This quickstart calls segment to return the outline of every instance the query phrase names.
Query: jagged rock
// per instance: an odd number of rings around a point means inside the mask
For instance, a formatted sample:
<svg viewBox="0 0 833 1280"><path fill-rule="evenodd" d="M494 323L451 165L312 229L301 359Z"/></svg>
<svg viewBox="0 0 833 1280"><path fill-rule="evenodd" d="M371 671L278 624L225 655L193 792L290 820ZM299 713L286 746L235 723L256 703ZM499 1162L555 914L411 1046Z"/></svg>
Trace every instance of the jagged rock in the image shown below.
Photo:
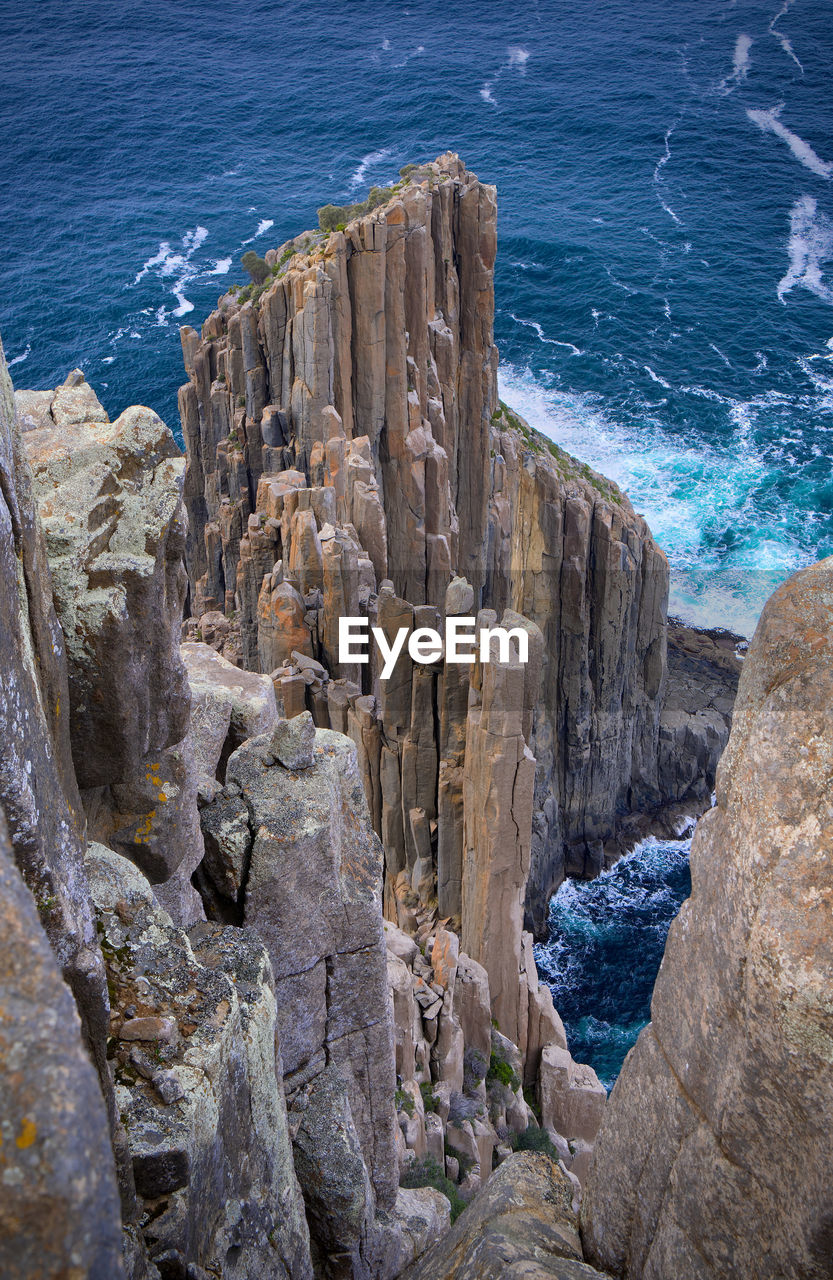
<svg viewBox="0 0 833 1280"><path fill-rule="evenodd" d="M741 664L738 648L742 638L729 632L699 630L679 624L668 625L668 670L660 722L659 771L661 789L668 803L688 803L699 813L710 804L718 761L728 741Z"/></svg>
<svg viewBox="0 0 833 1280"><path fill-rule="evenodd" d="M539 1071L539 1097L544 1127L552 1127L567 1139L579 1139L590 1143L594 1141L603 1117L607 1097L606 1090L591 1067L574 1062L567 1048L556 1044L549 1044L543 1049Z"/></svg>
<svg viewBox="0 0 833 1280"><path fill-rule="evenodd" d="M186 588L182 496L183 462L170 431L152 411L135 406L110 424L103 413L84 418L82 408L96 398L85 384L72 389L73 403L81 397L77 412L59 413L63 389L55 393L52 424L25 433L25 444L33 471L35 492L46 539L56 607L67 642L71 734L76 771L82 789L123 782L139 772L149 754L171 746L185 737L189 708L188 688L177 642Z"/></svg>
<svg viewBox="0 0 833 1280"><path fill-rule="evenodd" d="M83 859L83 817L70 748L68 686L64 638L53 607L51 576L33 494L32 477L15 414L11 381L0 345L0 641L4 695L0 702L0 806L4 813L15 861L36 903L44 929L80 1012L86 1045L96 1065L109 1117L118 1164L124 1216L132 1215L133 1190L105 1057L108 1016L106 977L96 938Z"/></svg>
<svg viewBox="0 0 833 1280"><path fill-rule="evenodd" d="M547 1156L526 1152L507 1157L448 1232L403 1274L402 1280L590 1280L601 1274L583 1262L578 1224L571 1207L572 1187L567 1177Z"/></svg>
<svg viewBox="0 0 833 1280"><path fill-rule="evenodd" d="M10 1280L65 1274L68 1259L89 1280L115 1280L123 1275L120 1208L108 1119L98 1079L84 1048L79 1017L39 921L34 902L15 865L0 812L0 1132L0 1272Z"/></svg>
<svg viewBox="0 0 833 1280"><path fill-rule="evenodd" d="M327 730L315 731L314 764L298 773L270 764L270 738L264 734L245 743L228 760L225 795L242 795L248 809L251 844L243 919L261 935L272 960L287 1090L291 1096L323 1070L326 1058L348 1081L352 1114L379 1208L388 1209L395 1199L397 1163L394 1151L394 1054L381 913L381 847L371 828L352 741Z"/></svg>
<svg viewBox="0 0 833 1280"><path fill-rule="evenodd" d="M179 396L188 461L189 563L196 614L211 600L238 616L244 665L271 673L297 649L377 703L363 706L350 727L330 699L330 726L356 738L371 816L386 849L386 911L393 914L394 880L406 866L417 898L460 923L463 832L463 759L470 672L449 663L431 668L401 654L391 680L379 681L379 664L338 663L338 618L365 613L390 636L400 627L434 626L446 614L485 607L541 629L524 698L523 735L536 760L534 821L525 911L529 929L545 935L547 903L565 874L592 875L642 833L635 815L650 811L658 828L669 821L667 805L703 804L723 731L720 716L688 704L659 723L666 668L667 561L618 487L579 464L498 402L493 327L496 196L449 153L414 172L386 203L341 231L292 241L290 258L273 251L279 270L254 308L227 295L202 329L181 331L188 383ZM288 717L307 707L323 725L325 703L282 679L276 689ZM409 820L422 809L430 836L430 871L423 831ZM529 697L540 670L544 696ZM696 747L691 768L680 757L690 745Z"/></svg>
<svg viewBox="0 0 833 1280"><path fill-rule="evenodd" d="M493 591L489 604L499 612L508 606L538 624L543 634L542 684L528 743L536 759L535 808L526 903L527 922L537 937L546 936L547 902L565 874L594 875L604 866L604 848L629 812L656 808L664 800L658 781L659 718L666 661L665 617L668 589L668 564L645 524L615 485L580 464L503 407L493 427L490 545Z"/></svg>
<svg viewBox="0 0 833 1280"><path fill-rule="evenodd" d="M197 1266L235 1280L257 1275L274 1280L311 1280L308 1233L293 1164L281 1078L271 966L261 943L250 930L201 924L188 937L156 903L151 886L136 867L116 852L92 843L86 857L113 998L113 1058L119 1107L126 1125L138 1193L144 1202L143 1232L152 1259L169 1268Z"/></svg>
<svg viewBox="0 0 833 1280"><path fill-rule="evenodd" d="M830 1195L833 1155L829 1137L833 1080L830 999L833 959L829 909L833 677L833 559L797 573L776 591L765 606L742 671L731 736L717 772L717 804L698 824L691 849L692 895L672 924L652 1003L652 1019L624 1064L598 1136L583 1203L583 1234L590 1256L617 1275L657 1280L680 1276L818 1277L832 1275Z"/></svg>
<svg viewBox="0 0 833 1280"><path fill-rule="evenodd" d="M280 720L273 731L269 741L268 754L287 769L298 770L310 768L314 764L315 726L312 716L309 712L304 712L290 720Z"/></svg>
<svg viewBox="0 0 833 1280"><path fill-rule="evenodd" d="M277 720L274 687L270 679L241 669L228 662L206 643L182 643L181 651L191 692L190 732L202 794L209 800L222 778L227 757L247 739L271 731Z"/></svg>

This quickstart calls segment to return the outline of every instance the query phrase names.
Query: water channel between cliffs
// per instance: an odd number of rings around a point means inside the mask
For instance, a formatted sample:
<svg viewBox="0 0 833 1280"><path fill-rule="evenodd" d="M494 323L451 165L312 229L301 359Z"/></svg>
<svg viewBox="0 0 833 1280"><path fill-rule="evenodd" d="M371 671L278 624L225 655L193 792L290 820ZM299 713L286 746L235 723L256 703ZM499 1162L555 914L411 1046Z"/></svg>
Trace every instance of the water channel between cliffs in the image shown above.
<svg viewBox="0 0 833 1280"><path fill-rule="evenodd" d="M691 889L689 865L690 839L671 841L649 837L594 881L566 880L550 903L549 939L534 949L540 977L550 986L555 1005L564 1021L570 1051L576 1060L591 1064L608 1090L612 1088L626 1055L649 1018L651 997L671 923Z"/></svg>

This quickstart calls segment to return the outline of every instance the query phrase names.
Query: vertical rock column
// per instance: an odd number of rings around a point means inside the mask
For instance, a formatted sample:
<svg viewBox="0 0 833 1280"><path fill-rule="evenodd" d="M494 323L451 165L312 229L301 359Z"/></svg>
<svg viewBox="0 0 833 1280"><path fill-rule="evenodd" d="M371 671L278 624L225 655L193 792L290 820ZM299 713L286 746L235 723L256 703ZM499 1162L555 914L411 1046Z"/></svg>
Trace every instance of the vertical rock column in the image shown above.
<svg viewBox="0 0 833 1280"><path fill-rule="evenodd" d="M520 987L523 904L529 867L535 770L535 761L523 738L523 720L525 671L514 650L508 662L500 662L497 641L492 641L491 662L480 667L480 703L474 691L468 714L463 789L464 801L462 915L462 949L487 969L494 1013L502 1033L516 1044L526 1039L527 1008L521 1008Z"/></svg>

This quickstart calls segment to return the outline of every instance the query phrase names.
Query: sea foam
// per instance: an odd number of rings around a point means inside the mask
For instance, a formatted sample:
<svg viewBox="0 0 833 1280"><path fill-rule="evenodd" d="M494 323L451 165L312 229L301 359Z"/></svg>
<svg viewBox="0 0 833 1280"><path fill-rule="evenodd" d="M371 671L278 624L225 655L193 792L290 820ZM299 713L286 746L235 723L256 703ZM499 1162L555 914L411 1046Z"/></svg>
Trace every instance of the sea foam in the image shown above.
<svg viewBox="0 0 833 1280"><path fill-rule="evenodd" d="M769 110L759 110L747 109L746 116L764 132L770 132L779 137L788 145L793 155L807 168L819 176L829 179L833 176L833 163L823 160L810 145L781 122L780 115L783 108L782 104Z"/></svg>
<svg viewBox="0 0 833 1280"><path fill-rule="evenodd" d="M23 352L7 361L8 367L11 367L20 363L21 363L27 359L31 352L31 345L27 343L25 350Z"/></svg>
<svg viewBox="0 0 833 1280"><path fill-rule="evenodd" d="M741 34L737 38L733 58L733 76L738 81L746 78L751 66L750 54L753 41L749 35Z"/></svg>
<svg viewBox="0 0 833 1280"><path fill-rule="evenodd" d="M789 292L797 286L802 286L825 302L833 304L833 286L825 281L823 273L825 264L833 258L833 221L818 209L817 199L810 196L802 196L793 206L790 216L790 234L788 243L789 267L777 286L777 294L782 303Z"/></svg>

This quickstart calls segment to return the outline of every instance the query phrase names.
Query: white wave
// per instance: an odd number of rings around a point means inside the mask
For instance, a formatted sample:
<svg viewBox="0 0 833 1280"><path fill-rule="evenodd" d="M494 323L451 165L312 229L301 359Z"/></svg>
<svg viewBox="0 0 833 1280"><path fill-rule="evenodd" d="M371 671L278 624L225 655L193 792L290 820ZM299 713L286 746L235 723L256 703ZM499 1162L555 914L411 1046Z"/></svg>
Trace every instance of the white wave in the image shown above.
<svg viewBox="0 0 833 1280"><path fill-rule="evenodd" d="M665 389L670 391L672 388L671 384L665 379L659 375L652 369L650 365L646 364L643 367L644 371L647 372L652 381L660 385Z"/></svg>
<svg viewBox="0 0 833 1280"><path fill-rule="evenodd" d="M684 385L679 388L684 393L692 395L698 398L725 405L731 409L735 409L739 402L730 397L717 392L714 389L697 385Z"/></svg>
<svg viewBox="0 0 833 1280"><path fill-rule="evenodd" d="M182 242L185 249L189 256L204 243L209 234L206 228L199 225L192 231L186 232Z"/></svg>
<svg viewBox="0 0 833 1280"><path fill-rule="evenodd" d="M174 294L179 305L173 310L173 315L177 317L181 317L194 310L194 304L187 299L181 290L175 290Z"/></svg>
<svg viewBox="0 0 833 1280"><path fill-rule="evenodd" d="M677 214L666 202L659 198L659 202L664 211L670 216L677 225L682 225L682 219Z"/></svg>
<svg viewBox="0 0 833 1280"><path fill-rule="evenodd" d="M746 113L749 119L764 132L771 132L786 142L794 156L807 168L819 176L829 179L833 176L833 163L821 159L811 146L781 122L780 114L783 109L783 103L769 110L757 110L747 109Z"/></svg>
<svg viewBox="0 0 833 1280"><path fill-rule="evenodd" d="M349 187L351 191L362 185L369 170L380 165L391 156L391 149L383 148L366 154L362 159L349 180Z"/></svg>
<svg viewBox="0 0 833 1280"><path fill-rule="evenodd" d="M627 284L615 277L609 267L605 266L605 271L612 283L617 287L623 290L629 295L634 295L638 293L638 290Z"/></svg>
<svg viewBox="0 0 833 1280"><path fill-rule="evenodd" d="M386 36L382 42L381 47L383 51L389 51L391 47L390 41Z"/></svg>
<svg viewBox="0 0 833 1280"><path fill-rule="evenodd" d="M393 69L400 69L406 66L411 59L425 52L425 45L418 45L415 49L405 55L405 57L400 61L393 64Z"/></svg>
<svg viewBox="0 0 833 1280"><path fill-rule="evenodd" d="M824 265L833 259L833 221L819 209L815 197L805 196L795 202L790 215L790 234L788 243L789 267L777 286L777 293L782 304L789 292L797 286L802 286L825 302L833 304L833 286L824 280Z"/></svg>
<svg viewBox="0 0 833 1280"><path fill-rule="evenodd" d="M233 259L229 257L217 260L216 261L214 267L208 274L214 276L224 275L228 273L232 264Z"/></svg>
<svg viewBox="0 0 833 1280"><path fill-rule="evenodd" d="M495 87L500 80L507 71L515 71L522 75L526 73L526 65L531 55L528 50L521 46L507 46L507 59L489 80L485 81L480 89L479 94L483 101L495 107L498 105L494 92Z"/></svg>
<svg viewBox="0 0 833 1280"><path fill-rule="evenodd" d="M114 362L116 358L115 356L107 356L102 358L102 363L106 364L110 364Z"/></svg>
<svg viewBox="0 0 833 1280"><path fill-rule="evenodd" d="M163 303L157 310L155 314L156 322L157 327L167 327L168 323L167 317L168 313L166 307Z"/></svg>
<svg viewBox="0 0 833 1280"><path fill-rule="evenodd" d="M512 319L522 326L532 328L536 333L540 341L549 345L553 345L566 348L574 355L579 356L583 353L576 345L570 342L552 339L547 337L544 333L543 329L539 322L527 320L520 318L510 311L509 313Z"/></svg>
<svg viewBox="0 0 833 1280"><path fill-rule="evenodd" d="M8 368L21 363L27 359L31 352L31 345L27 343L25 350L18 355L7 361Z"/></svg>
<svg viewBox="0 0 833 1280"><path fill-rule="evenodd" d="M750 53L753 41L749 35L739 34L736 41L733 59L733 76L736 81L745 79L751 67Z"/></svg>
<svg viewBox="0 0 833 1280"><path fill-rule="evenodd" d="M792 6L794 0L786 0L768 25L768 32L778 41L786 55L797 65L802 75L804 74L804 68L794 51L792 44L788 37L777 28L778 23L788 12Z"/></svg>
<svg viewBox="0 0 833 1280"><path fill-rule="evenodd" d="M519 46L509 46L507 51L509 66L520 71L521 74L525 74L526 65L531 55L528 50Z"/></svg>
<svg viewBox="0 0 833 1280"><path fill-rule="evenodd" d="M754 353L758 363L752 371L753 376L757 375L765 371L768 366L767 355L761 351L757 351Z"/></svg>
<svg viewBox="0 0 833 1280"><path fill-rule="evenodd" d="M162 278L168 278L186 269L193 255L205 241L209 233L205 227L199 225L183 235L180 249L174 250L168 241L160 242L157 252L145 261L133 282L135 286L154 269L158 268L157 274Z"/></svg>
<svg viewBox="0 0 833 1280"><path fill-rule="evenodd" d="M722 351L712 342L710 342L709 346L718 356L729 369L733 369L730 361Z"/></svg>
<svg viewBox="0 0 833 1280"><path fill-rule="evenodd" d="M669 320L671 319L671 312L670 303L667 297L664 299L664 303L663 312L666 318Z"/></svg>
<svg viewBox="0 0 833 1280"><path fill-rule="evenodd" d="M250 244L267 232L274 224L274 220L270 219L261 219L258 224L255 232L253 236L241 242L243 246ZM210 274L222 274L218 272L213 272Z"/></svg>
<svg viewBox="0 0 833 1280"><path fill-rule="evenodd" d="M157 253L153 256L146 260L141 269L136 276L134 280L134 285L138 284L148 273L154 267L159 266L165 263L171 253L171 247L168 241L164 241L160 243Z"/></svg>
<svg viewBox="0 0 833 1280"><path fill-rule="evenodd" d="M776 471L762 455L755 431L759 402L734 400L702 387L690 388L691 393L723 404L734 431L724 445L718 446L698 436L683 440L663 430L658 421L621 422L600 408L599 398L562 391L555 385L546 385L529 370L500 365L500 396L542 433L625 489L635 508L643 514L671 562L674 613L700 625L724 625L750 636L764 601L787 574L814 557L803 551L795 532L782 522L773 525L769 511L757 511L757 494L766 491ZM730 554L715 545L714 532L737 523L739 511L751 534Z"/></svg>
<svg viewBox="0 0 833 1280"><path fill-rule="evenodd" d="M677 119L666 131L664 138L664 153L657 162L654 171L654 182L659 182L662 168L671 160L670 140L678 122Z"/></svg>

